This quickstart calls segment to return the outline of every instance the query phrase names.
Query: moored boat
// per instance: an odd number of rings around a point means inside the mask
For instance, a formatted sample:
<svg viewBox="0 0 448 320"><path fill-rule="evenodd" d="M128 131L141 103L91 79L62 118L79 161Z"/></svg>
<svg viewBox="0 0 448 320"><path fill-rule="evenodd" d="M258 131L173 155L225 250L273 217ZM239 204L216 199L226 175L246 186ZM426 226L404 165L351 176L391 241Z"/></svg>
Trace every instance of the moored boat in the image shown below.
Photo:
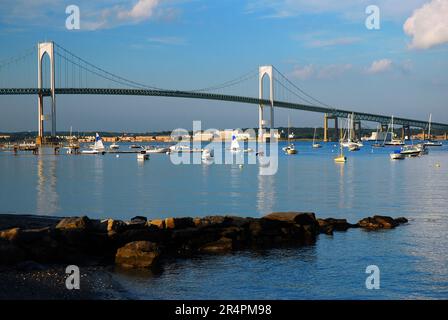
<svg viewBox="0 0 448 320"><path fill-rule="evenodd" d="M146 147L145 150L146 153L165 153L170 151L171 150L167 147Z"/></svg>
<svg viewBox="0 0 448 320"><path fill-rule="evenodd" d="M337 163L345 163L347 161L347 157L345 156L343 152L343 147L341 143L340 146L340 152L338 156L334 158L334 161Z"/></svg>
<svg viewBox="0 0 448 320"><path fill-rule="evenodd" d="M316 132L316 126L314 129L313 140L312 147L315 148L320 148L322 147L321 144L315 142Z"/></svg>
<svg viewBox="0 0 448 320"><path fill-rule="evenodd" d="M444 145L439 141L436 141L432 140L431 131L431 126L432 114L430 114L428 125L428 140L424 141L423 144L426 147L439 147Z"/></svg>
<svg viewBox="0 0 448 320"><path fill-rule="evenodd" d="M232 138L230 150L232 152L238 152L242 151L242 150L238 142L237 138L235 134L232 134Z"/></svg>
<svg viewBox="0 0 448 320"><path fill-rule="evenodd" d="M402 155L410 157L414 157L427 153L427 151L424 146L425 145L420 144L418 145L407 145L402 148L400 152Z"/></svg>
<svg viewBox="0 0 448 320"><path fill-rule="evenodd" d="M141 152L137 154L137 159L138 161L142 161L149 160L149 154L145 154L147 153L145 151L141 151Z"/></svg>
<svg viewBox="0 0 448 320"><path fill-rule="evenodd" d="M390 156L391 160L401 160L405 159L405 155L402 154L400 150L397 150L392 153L390 153Z"/></svg>
<svg viewBox="0 0 448 320"><path fill-rule="evenodd" d="M99 134L97 133L96 132L95 142L93 146L86 150L82 150L81 153L84 154L105 154L105 148L101 138Z"/></svg>
<svg viewBox="0 0 448 320"><path fill-rule="evenodd" d="M213 157L213 152L208 149L204 149L202 152L201 157L202 161L207 162L212 160L214 156Z"/></svg>
<svg viewBox="0 0 448 320"><path fill-rule="evenodd" d="M118 150L119 149L119 145L116 143L111 144L109 147L111 150Z"/></svg>

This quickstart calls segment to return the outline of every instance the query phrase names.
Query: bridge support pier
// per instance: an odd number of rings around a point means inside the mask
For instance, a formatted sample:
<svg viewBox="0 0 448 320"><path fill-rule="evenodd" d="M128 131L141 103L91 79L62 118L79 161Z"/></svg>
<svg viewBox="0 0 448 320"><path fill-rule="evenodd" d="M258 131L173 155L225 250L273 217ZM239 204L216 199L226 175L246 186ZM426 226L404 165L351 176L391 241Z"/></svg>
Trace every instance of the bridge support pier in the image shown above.
<svg viewBox="0 0 448 320"><path fill-rule="evenodd" d="M42 62L45 56L48 55L50 62L50 86L51 108L51 118L52 124L51 131L51 135L53 138L56 137L56 110L55 87L55 67L54 46L54 42L46 42L42 43L38 43L38 87L39 91L38 96L38 135L35 143L40 144L44 143L44 122L45 118L44 113L44 102L43 95L41 91L43 88L42 66Z"/></svg>
<svg viewBox="0 0 448 320"><path fill-rule="evenodd" d="M360 140L361 138L361 129L362 129L361 125L361 121L359 120L355 120L353 123L353 128L352 133L353 131L353 135L352 139L355 140Z"/></svg>
<svg viewBox="0 0 448 320"><path fill-rule="evenodd" d="M339 140L338 139L338 117L335 116L330 114L325 113L324 116L324 142L335 141ZM334 134L332 138L330 138L329 131L329 120L334 120Z"/></svg>

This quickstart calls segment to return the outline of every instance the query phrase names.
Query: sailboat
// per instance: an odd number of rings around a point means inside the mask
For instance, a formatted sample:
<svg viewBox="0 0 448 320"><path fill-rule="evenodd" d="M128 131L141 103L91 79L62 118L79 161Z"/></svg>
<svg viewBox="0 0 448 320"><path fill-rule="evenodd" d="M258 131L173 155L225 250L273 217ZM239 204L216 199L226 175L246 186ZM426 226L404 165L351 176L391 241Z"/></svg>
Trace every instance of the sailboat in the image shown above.
<svg viewBox="0 0 448 320"><path fill-rule="evenodd" d="M230 150L232 152L239 152L243 150L241 149L238 141L235 134L232 134L232 140Z"/></svg>
<svg viewBox="0 0 448 320"><path fill-rule="evenodd" d="M105 148L101 138L99 134L97 133L96 132L95 142L92 148L85 150L81 151L82 154L105 154Z"/></svg>
<svg viewBox="0 0 448 320"><path fill-rule="evenodd" d="M428 138L427 140L423 142L423 145L427 147L440 146L442 146L442 143L438 141L433 141L431 138L431 125L432 115L431 113L429 117L428 130Z"/></svg>
<svg viewBox="0 0 448 320"><path fill-rule="evenodd" d="M63 148L67 149L67 154L77 154L79 151L80 146L78 142L77 138L72 135L72 125L70 128L70 133L69 142L67 146Z"/></svg>
<svg viewBox="0 0 448 320"><path fill-rule="evenodd" d="M290 119L288 115L288 145L285 147L281 149L286 152L286 154L290 155L297 154L297 150L295 148L294 144L290 142L291 137L290 130Z"/></svg>
<svg viewBox="0 0 448 320"><path fill-rule="evenodd" d="M380 126L378 126L376 132L375 139L375 143L372 144L372 147L375 148L380 148L385 147L384 144L384 140L383 143L379 143L378 140ZM387 137L387 131L385 136Z"/></svg>
<svg viewBox="0 0 448 320"><path fill-rule="evenodd" d="M352 113L352 114L348 116L347 123L347 140L343 139L341 143L342 147L347 147L351 151L356 151L360 149L363 145L361 142L359 142L352 140L353 133L354 117L354 113Z"/></svg>
<svg viewBox="0 0 448 320"><path fill-rule="evenodd" d="M313 141L312 146L314 148L321 148L322 146L318 143L315 142L316 132L316 126L314 129Z"/></svg>
<svg viewBox="0 0 448 320"><path fill-rule="evenodd" d="M334 158L334 161L337 163L344 163L348 160L347 159L343 152L343 147L341 143L340 144L340 152L338 156Z"/></svg>
<svg viewBox="0 0 448 320"><path fill-rule="evenodd" d="M391 131L391 140L386 142L385 140L384 145L389 146L402 146L406 144L400 139L396 139L395 137L394 128L394 117L392 114L391 121L391 126L390 124ZM386 136L387 138L387 135Z"/></svg>

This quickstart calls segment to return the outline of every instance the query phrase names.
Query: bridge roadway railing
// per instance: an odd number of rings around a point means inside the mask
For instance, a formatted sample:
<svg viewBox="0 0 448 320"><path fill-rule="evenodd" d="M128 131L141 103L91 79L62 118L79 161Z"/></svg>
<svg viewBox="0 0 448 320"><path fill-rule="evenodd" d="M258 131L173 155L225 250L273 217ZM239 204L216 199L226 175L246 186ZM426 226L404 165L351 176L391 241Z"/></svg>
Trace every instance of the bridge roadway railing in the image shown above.
<svg viewBox="0 0 448 320"><path fill-rule="evenodd" d="M259 105L260 103L267 106L270 105L270 101L251 97L210 93L206 93L194 91L163 90L143 89L96 88L55 88L55 95L64 94L73 94L78 95L82 94L103 95L122 95L145 96L175 97L180 98L188 98L214 100L245 103ZM376 122L386 124L391 123L391 117L382 115L331 108L279 101L274 101L274 106L276 107L329 114L337 117L346 118L353 113L356 120L360 120ZM36 88L0 88L0 95L31 95L41 93L45 96L50 96L50 89L43 89L40 91ZM427 128L429 122L398 117L394 117L394 124L422 128ZM438 123L432 123L432 128L437 129L448 130L448 124Z"/></svg>

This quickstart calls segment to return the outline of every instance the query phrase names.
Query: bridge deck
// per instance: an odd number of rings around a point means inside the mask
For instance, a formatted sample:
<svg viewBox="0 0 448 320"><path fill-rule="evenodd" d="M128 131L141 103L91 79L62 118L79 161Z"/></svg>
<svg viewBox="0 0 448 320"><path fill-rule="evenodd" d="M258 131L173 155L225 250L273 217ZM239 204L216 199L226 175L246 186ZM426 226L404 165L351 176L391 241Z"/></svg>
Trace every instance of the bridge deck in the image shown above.
<svg viewBox="0 0 448 320"><path fill-rule="evenodd" d="M255 104L271 105L269 100L261 100L257 98L241 96L227 95L189 91L162 90L140 89L119 89L97 88L57 88L54 94L70 94L115 95L154 96L167 97L188 98L214 100ZM384 124L390 123L391 116L382 115L331 108L300 104L281 101L274 101L274 106L276 107L323 113L327 113L338 117L347 118L350 114L354 113L357 120L362 120L376 122ZM0 90L0 95L36 95L40 93L38 88L4 88ZM429 122L398 117L394 117L394 124L401 125L408 125L414 127L427 128ZM448 130L448 124L438 123L432 123L432 128L437 129ZM44 96L50 96L50 89L42 89L41 92Z"/></svg>

